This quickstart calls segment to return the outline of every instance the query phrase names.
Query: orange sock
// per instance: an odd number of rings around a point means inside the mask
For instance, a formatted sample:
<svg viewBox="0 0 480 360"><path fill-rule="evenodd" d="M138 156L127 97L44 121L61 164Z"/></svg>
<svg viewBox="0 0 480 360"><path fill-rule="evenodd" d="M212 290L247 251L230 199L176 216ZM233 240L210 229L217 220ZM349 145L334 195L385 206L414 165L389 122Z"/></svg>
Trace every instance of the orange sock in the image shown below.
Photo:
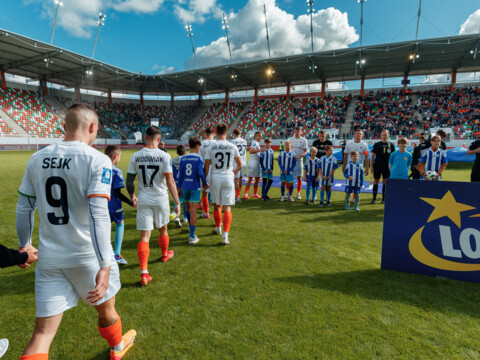
<svg viewBox="0 0 480 360"><path fill-rule="evenodd" d="M297 192L300 193L302 188L302 179L300 179L302 178L298 179L297 184Z"/></svg>
<svg viewBox="0 0 480 360"><path fill-rule="evenodd" d="M254 185L254 191L253 189L254 195L257 195L258 194L258 190L259 186L258 185Z"/></svg>
<svg viewBox="0 0 480 360"><path fill-rule="evenodd" d="M103 328L99 326L98 329L100 334L108 343L111 348L112 348L120 344L122 340L122 328L121 319L119 315L117 319L117 320L114 324L107 327Z"/></svg>
<svg viewBox="0 0 480 360"><path fill-rule="evenodd" d="M208 196L202 196L201 203L202 201L203 211L204 213L208 214L209 212L209 207Z"/></svg>
<svg viewBox="0 0 480 360"><path fill-rule="evenodd" d="M229 232L230 227L232 220L232 214L229 210L229 212L224 212L223 216L223 220L224 232Z"/></svg>
<svg viewBox="0 0 480 360"><path fill-rule="evenodd" d="M248 195L249 190L250 186L251 185L246 185L245 188L244 194L247 195Z"/></svg>
<svg viewBox="0 0 480 360"><path fill-rule="evenodd" d="M138 245L137 250L140 266L140 270L147 270L148 264L148 259L150 250L149 247L149 243L144 241L140 241Z"/></svg>
<svg viewBox="0 0 480 360"><path fill-rule="evenodd" d="M220 227L221 225L222 219L221 215L221 211L214 211L213 213L215 224L216 227Z"/></svg>
<svg viewBox="0 0 480 360"><path fill-rule="evenodd" d="M48 354L42 353L36 353L38 354L28 355L24 355L20 357L20 360L48 360Z"/></svg>
<svg viewBox="0 0 480 360"><path fill-rule="evenodd" d="M241 196L240 195L241 190L239 189L237 190L236 191L236 196L237 198Z"/></svg>
<svg viewBox="0 0 480 360"><path fill-rule="evenodd" d="M162 256L166 256L168 252L169 242L169 235L164 235L166 236L159 236L158 241L160 248L161 248Z"/></svg>

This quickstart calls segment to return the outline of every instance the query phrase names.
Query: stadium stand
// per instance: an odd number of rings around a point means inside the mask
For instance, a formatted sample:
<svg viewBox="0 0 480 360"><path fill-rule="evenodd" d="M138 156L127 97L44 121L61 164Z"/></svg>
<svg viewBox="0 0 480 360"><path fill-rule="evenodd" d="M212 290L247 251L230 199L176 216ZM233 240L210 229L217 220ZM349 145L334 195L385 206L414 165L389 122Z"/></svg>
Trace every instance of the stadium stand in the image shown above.
<svg viewBox="0 0 480 360"><path fill-rule="evenodd" d="M434 89L429 91L418 93L418 100L419 112L422 116L423 128L426 130L433 127L446 127L453 128L457 138L462 139L473 139L480 136L480 88L466 87L468 88L458 88L444 87L446 88Z"/></svg>
<svg viewBox="0 0 480 360"><path fill-rule="evenodd" d="M204 119L199 136L203 138L205 135L205 129L210 126L214 127L220 123L225 123L229 128L235 120L247 106L249 104L246 102L231 102L226 106L219 103L213 105L218 110L209 113L208 110Z"/></svg>
<svg viewBox="0 0 480 360"><path fill-rule="evenodd" d="M317 138L319 129L340 129L341 126L345 121L347 109L351 101L351 96L337 97L327 96L324 101L321 97L299 98L294 108L294 118L292 122L291 127L299 126L304 129L303 134L305 138L310 139ZM290 134L291 130L290 125L287 132Z"/></svg>
<svg viewBox="0 0 480 360"><path fill-rule="evenodd" d="M412 103L412 95L404 93L403 90L393 92L385 91L371 92L357 99L353 121L350 132L352 136L356 128L362 128L365 134L365 138L379 138L380 134L383 129L388 129L392 136L403 135L409 137L416 133L416 127L421 125L420 120L414 116L417 111L417 106Z"/></svg>
<svg viewBox="0 0 480 360"><path fill-rule="evenodd" d="M8 88L5 90L0 89L0 101L2 109L6 114L16 122L31 135L41 137L61 137L63 134L63 127L58 113L53 109L33 91L20 90L6 87Z"/></svg>
<svg viewBox="0 0 480 360"><path fill-rule="evenodd" d="M258 130L262 131L264 135L273 139L280 138L281 134L280 129L286 126L287 119L293 111L293 100L282 98L275 99L259 100L257 105L252 104L247 110L243 116L238 126L244 131Z"/></svg>
<svg viewBox="0 0 480 360"><path fill-rule="evenodd" d="M17 135L15 131L7 124L1 119L0 120L0 136L6 136L8 137Z"/></svg>

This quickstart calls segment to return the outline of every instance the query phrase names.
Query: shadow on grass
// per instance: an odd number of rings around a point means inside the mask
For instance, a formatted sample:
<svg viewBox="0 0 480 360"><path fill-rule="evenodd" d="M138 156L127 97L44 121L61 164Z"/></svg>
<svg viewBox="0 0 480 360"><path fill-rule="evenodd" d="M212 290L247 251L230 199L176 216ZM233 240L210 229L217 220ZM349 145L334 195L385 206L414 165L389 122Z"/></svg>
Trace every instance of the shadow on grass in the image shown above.
<svg viewBox="0 0 480 360"><path fill-rule="evenodd" d="M454 312L466 314L474 318L480 318L478 310L478 300L480 293L480 286L477 284L436 278L387 270L376 269L369 270L296 276L276 279L277 281L296 284L330 291L337 291L347 295L359 296L368 299L398 302L422 308L445 312Z"/></svg>
<svg viewBox="0 0 480 360"><path fill-rule="evenodd" d="M110 350L105 350L96 355L95 357L91 358L91 360L104 360L109 358L110 354Z"/></svg>

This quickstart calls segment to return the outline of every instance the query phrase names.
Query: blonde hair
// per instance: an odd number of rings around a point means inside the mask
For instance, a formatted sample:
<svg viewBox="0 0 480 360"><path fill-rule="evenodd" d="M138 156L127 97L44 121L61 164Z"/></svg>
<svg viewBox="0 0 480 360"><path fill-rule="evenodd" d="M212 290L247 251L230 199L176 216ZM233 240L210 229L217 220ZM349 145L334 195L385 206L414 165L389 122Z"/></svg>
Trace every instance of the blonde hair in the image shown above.
<svg viewBox="0 0 480 360"><path fill-rule="evenodd" d="M291 140L286 140L284 144L286 144L284 145L290 144L291 146L292 142Z"/></svg>
<svg viewBox="0 0 480 360"><path fill-rule="evenodd" d="M319 150L315 147L311 147L310 149L310 153L317 153L318 151Z"/></svg>

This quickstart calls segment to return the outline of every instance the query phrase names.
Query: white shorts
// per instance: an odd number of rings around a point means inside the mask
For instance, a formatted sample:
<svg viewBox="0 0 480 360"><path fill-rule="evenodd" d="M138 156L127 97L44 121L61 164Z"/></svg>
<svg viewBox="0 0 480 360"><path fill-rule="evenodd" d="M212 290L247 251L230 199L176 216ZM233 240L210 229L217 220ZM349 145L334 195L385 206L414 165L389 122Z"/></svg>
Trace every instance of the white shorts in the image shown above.
<svg viewBox="0 0 480 360"><path fill-rule="evenodd" d="M235 175L235 179L243 178L243 177L245 173L245 166L242 166L241 170L236 174Z"/></svg>
<svg viewBox="0 0 480 360"><path fill-rule="evenodd" d="M57 315L77 305L80 297L86 304L95 305L99 305L114 297L121 288L118 265L112 257L112 264L110 272L109 285L105 296L94 304L90 304L87 298L88 292L94 289L96 285L95 279L100 268L96 262L80 267L60 269L45 269L37 267L35 271L35 287L36 317L47 317Z"/></svg>
<svg viewBox="0 0 480 360"><path fill-rule="evenodd" d="M260 171L260 166L259 162L255 161L254 162L250 161L247 166L247 173L248 177L252 177L254 178L259 177L261 176Z"/></svg>
<svg viewBox="0 0 480 360"><path fill-rule="evenodd" d="M211 186L211 194L212 202L217 205L224 205L226 206L231 205L235 205L235 185L233 180L231 177L223 176L212 177Z"/></svg>
<svg viewBox="0 0 480 360"><path fill-rule="evenodd" d="M165 196L160 199L156 205L137 205L137 230L144 231L150 231L157 227L157 229L161 228L169 223L170 206L168 196Z"/></svg>
<svg viewBox="0 0 480 360"><path fill-rule="evenodd" d="M295 169L294 167L293 173L295 177L300 177L302 176L303 164L303 158L296 162Z"/></svg>

